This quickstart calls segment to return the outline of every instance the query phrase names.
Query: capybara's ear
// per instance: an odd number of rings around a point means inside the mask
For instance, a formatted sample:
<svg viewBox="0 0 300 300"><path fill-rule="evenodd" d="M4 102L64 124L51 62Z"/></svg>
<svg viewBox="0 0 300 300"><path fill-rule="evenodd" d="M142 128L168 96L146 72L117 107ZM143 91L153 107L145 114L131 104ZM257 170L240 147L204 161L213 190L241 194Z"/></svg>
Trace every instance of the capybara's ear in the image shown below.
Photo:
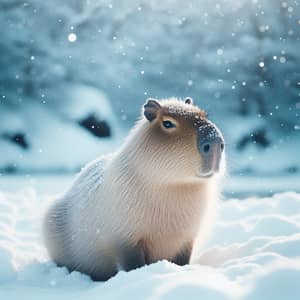
<svg viewBox="0 0 300 300"><path fill-rule="evenodd" d="M160 103L155 99L149 98L144 106L144 115L148 121L149 119L150 123L152 121L157 117L158 112L161 107Z"/></svg>
<svg viewBox="0 0 300 300"><path fill-rule="evenodd" d="M186 105L187 104L193 104L193 99L190 97L186 97L184 101Z"/></svg>

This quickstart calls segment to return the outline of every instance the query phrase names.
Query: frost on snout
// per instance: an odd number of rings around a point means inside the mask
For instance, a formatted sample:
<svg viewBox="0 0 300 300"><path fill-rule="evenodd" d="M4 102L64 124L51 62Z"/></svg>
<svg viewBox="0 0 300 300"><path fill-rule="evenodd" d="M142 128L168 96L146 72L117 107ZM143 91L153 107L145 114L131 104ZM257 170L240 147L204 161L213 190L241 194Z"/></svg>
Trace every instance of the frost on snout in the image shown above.
<svg viewBox="0 0 300 300"><path fill-rule="evenodd" d="M222 158L224 150L224 139L220 131L215 124L207 120L199 126L197 134L197 147L202 159L201 169L199 171L199 176L204 177L209 177L216 173L220 171L221 161L222 163Z"/></svg>

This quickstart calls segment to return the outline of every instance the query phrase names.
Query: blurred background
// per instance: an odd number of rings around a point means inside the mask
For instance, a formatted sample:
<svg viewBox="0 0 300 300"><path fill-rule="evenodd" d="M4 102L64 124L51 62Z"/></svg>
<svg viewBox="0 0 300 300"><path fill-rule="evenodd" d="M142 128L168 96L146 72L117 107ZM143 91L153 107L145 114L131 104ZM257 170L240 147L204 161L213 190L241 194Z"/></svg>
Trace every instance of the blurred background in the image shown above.
<svg viewBox="0 0 300 300"><path fill-rule="evenodd" d="M224 187L226 196L266 195L285 190L300 191L300 2L296 0L220 0L216 1L200 0L174 1L150 0L130 1L78 0L52 1L32 0L0 0L0 190L13 191L31 186L38 191L49 193L60 192L85 163L104 153L112 152L121 143L138 116L147 97L163 98L173 96L182 97L191 96L197 104L206 110L211 119L223 130L227 144L228 174Z"/></svg>

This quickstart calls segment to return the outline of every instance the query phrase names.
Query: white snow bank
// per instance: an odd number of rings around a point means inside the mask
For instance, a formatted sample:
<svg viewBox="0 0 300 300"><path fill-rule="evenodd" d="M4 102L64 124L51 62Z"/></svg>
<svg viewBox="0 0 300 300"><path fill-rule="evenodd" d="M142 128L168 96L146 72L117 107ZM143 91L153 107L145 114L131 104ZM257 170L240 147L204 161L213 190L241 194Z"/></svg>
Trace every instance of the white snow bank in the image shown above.
<svg viewBox="0 0 300 300"><path fill-rule="evenodd" d="M36 102L29 102L20 107L17 112L7 109L0 110L0 117L6 125L0 129L0 134L21 132L25 134L29 144L29 149L25 150L13 143L4 139L0 139L0 147L1 151L0 160L0 167L13 166L22 170L73 170L82 166L99 155L109 153L118 146L123 139L124 135L123 129L117 124L117 120L112 108L108 99L100 90L87 86L86 85L72 85L65 89L58 87L61 92L66 105L58 109L55 105L52 106ZM78 125L78 121L90 115L92 115L108 123L112 136L107 138L98 138L94 136L85 129ZM61 101L60 97L51 102Z"/></svg>
<svg viewBox="0 0 300 300"><path fill-rule="evenodd" d="M252 299L297 299L300 294L300 194L292 193L278 194L271 198L254 198L241 201L235 199L224 201L220 204L219 217L210 240L205 247L194 254L194 264L183 267L164 261L129 272L119 272L115 277L104 283L93 283L88 277L77 272L69 274L65 268L58 268L48 260L40 238L39 230L40 219L43 213L44 203L48 202L48 197L38 196L32 189L20 194L0 194L0 299L87 299L185 299Z"/></svg>

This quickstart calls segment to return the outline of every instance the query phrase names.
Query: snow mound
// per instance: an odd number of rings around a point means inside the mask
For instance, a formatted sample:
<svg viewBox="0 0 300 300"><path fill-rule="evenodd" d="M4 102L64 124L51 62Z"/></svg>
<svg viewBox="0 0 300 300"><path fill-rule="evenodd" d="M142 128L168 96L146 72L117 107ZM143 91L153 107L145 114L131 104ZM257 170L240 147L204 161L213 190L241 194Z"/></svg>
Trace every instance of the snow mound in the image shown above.
<svg viewBox="0 0 300 300"><path fill-rule="evenodd" d="M33 189L17 194L0 194L0 299L55 299L130 299L223 299L295 299L300 293L299 279L300 275L300 194L290 193L277 194L271 198L250 198L242 201L235 199L224 201L220 204L218 220L208 243L203 249L195 251L192 265L183 267L164 261L129 272L119 272L115 277L104 283L93 282L86 276L77 272L70 273L64 268L59 268L49 261L40 236L40 222L45 205L49 201L49 197L37 195Z"/></svg>
<svg viewBox="0 0 300 300"><path fill-rule="evenodd" d="M123 129L119 126L114 112L107 97L100 90L84 85L77 84L66 88L58 87L61 96L54 100L52 106L46 106L37 102L27 104L22 106L16 111L10 110L5 108L0 110L0 117L6 125L0 128L0 145L1 153L6 155L0 155L0 170L8 168L16 171L25 171L29 173L46 171L59 173L63 171L73 172L94 158L100 155L109 153L118 146L123 139L124 135ZM109 129L109 135L99 138L92 134L81 123L89 118L93 118L88 127L93 128L97 127L97 121L105 122ZM10 140L1 138L4 134L13 135L17 133L23 134L27 144L28 149L24 149ZM60 102L62 97L67 105L59 108L55 106L56 101Z"/></svg>

